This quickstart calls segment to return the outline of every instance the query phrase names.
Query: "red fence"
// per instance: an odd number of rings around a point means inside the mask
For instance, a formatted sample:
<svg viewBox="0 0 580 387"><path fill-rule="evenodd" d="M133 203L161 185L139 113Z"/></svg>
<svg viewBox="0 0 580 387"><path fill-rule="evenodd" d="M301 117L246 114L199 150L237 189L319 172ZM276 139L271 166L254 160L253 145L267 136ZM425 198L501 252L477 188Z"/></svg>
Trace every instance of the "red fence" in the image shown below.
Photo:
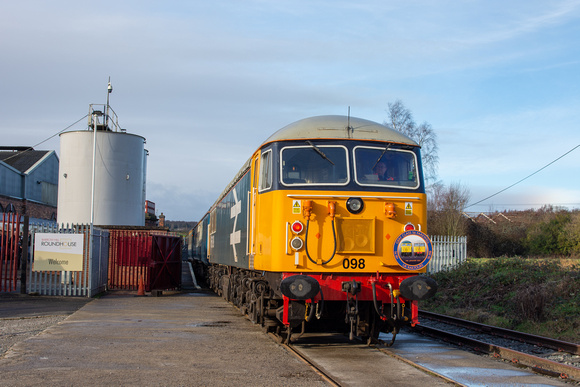
<svg viewBox="0 0 580 387"><path fill-rule="evenodd" d="M109 289L116 289L137 290L142 278L146 292L155 289L172 289L181 287L181 240L178 236L160 235L158 231L153 232L149 230L110 230L109 265L108 285Z"/></svg>
<svg viewBox="0 0 580 387"><path fill-rule="evenodd" d="M13 213L3 213L2 221L2 226L0 232L0 292L8 292L15 291L17 287L17 280L20 252L20 215Z"/></svg>

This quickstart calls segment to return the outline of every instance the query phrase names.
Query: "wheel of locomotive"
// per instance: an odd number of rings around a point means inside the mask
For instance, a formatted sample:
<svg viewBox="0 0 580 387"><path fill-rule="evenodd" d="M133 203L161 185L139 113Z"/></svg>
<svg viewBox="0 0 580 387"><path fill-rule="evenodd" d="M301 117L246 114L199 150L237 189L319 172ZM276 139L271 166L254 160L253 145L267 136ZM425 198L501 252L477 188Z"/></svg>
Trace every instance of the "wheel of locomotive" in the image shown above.
<svg viewBox="0 0 580 387"><path fill-rule="evenodd" d="M239 284L239 274L240 273L236 272L230 276L229 291L229 300L235 305L239 307L237 293L238 288Z"/></svg>
<svg viewBox="0 0 580 387"><path fill-rule="evenodd" d="M245 271L240 274L239 281L239 283L236 290L237 296L237 302L239 307L243 307L246 303L245 299L247 290L246 285L247 274Z"/></svg>
<svg viewBox="0 0 580 387"><path fill-rule="evenodd" d="M212 268L210 267L208 267L207 272L207 277L206 279L208 288L213 290L212 283Z"/></svg>
<svg viewBox="0 0 580 387"><path fill-rule="evenodd" d="M212 277L211 275L212 281L212 290L217 294L221 296L220 283L220 278L221 274L219 269L217 267L213 266L212 267Z"/></svg>
<svg viewBox="0 0 580 387"><path fill-rule="evenodd" d="M249 297L248 308L248 316L250 320L254 323L258 323L258 313L259 309L257 304L258 300L254 293L250 293Z"/></svg>

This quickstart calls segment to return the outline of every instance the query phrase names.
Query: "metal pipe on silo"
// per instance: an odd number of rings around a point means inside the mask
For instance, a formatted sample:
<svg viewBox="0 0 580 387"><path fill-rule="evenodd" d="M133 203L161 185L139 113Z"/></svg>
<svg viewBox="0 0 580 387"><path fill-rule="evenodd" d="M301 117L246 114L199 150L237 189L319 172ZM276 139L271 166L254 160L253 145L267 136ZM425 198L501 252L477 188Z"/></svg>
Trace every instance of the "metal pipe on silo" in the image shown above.
<svg viewBox="0 0 580 387"><path fill-rule="evenodd" d="M98 115L99 111L93 111L94 118L93 125L94 136L93 137L93 153L92 176L92 182L91 205L90 227L89 254L89 262L93 262L93 253L94 231L94 210L95 188L96 159L97 128L97 123Z"/></svg>

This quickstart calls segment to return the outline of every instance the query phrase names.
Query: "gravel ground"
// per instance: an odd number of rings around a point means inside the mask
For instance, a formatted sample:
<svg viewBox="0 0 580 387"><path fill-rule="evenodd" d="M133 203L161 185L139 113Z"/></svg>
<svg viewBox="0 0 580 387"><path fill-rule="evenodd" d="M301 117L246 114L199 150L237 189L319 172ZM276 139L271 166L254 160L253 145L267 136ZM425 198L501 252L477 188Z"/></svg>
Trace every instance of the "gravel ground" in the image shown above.
<svg viewBox="0 0 580 387"><path fill-rule="evenodd" d="M24 294L14 293L2 293L0 296L0 358L10 348L14 345L31 337L35 336L49 328L61 322L91 301L92 299L80 297L46 296L32 296Z"/></svg>
<svg viewBox="0 0 580 387"><path fill-rule="evenodd" d="M54 316L23 317L19 318L4 318L0 319L0 357L12 346L17 343L25 340L42 332L46 329L66 319L69 315L58 315Z"/></svg>

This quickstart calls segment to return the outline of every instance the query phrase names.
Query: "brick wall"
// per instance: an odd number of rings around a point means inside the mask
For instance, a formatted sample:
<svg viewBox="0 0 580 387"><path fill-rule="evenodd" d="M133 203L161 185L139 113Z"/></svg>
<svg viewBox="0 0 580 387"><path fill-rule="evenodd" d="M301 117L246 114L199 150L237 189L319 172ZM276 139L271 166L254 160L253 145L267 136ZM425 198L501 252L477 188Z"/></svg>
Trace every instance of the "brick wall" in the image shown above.
<svg viewBox="0 0 580 387"><path fill-rule="evenodd" d="M56 220L57 208L52 206L42 204L21 199L12 198L4 196L0 196L0 203L5 211L9 204L12 204L15 208L16 212L22 215L28 215L29 217L43 219L52 219Z"/></svg>

